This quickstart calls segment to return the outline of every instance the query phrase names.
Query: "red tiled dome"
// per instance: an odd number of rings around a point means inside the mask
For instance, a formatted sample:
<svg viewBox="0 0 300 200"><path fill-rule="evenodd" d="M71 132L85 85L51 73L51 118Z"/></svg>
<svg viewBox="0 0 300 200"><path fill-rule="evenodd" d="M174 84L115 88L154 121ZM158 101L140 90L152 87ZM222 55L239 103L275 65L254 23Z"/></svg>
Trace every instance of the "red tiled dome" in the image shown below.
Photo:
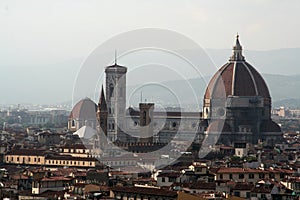
<svg viewBox="0 0 300 200"><path fill-rule="evenodd" d="M97 106L91 99L87 98L80 100L73 108L70 115L70 118L75 119L83 120L87 120L96 119L96 114Z"/></svg>
<svg viewBox="0 0 300 200"><path fill-rule="evenodd" d="M228 63L221 67L218 71L212 78L206 90L204 97L206 99L221 98L225 98L230 95L235 96L259 96L270 99L270 96L268 88L264 80L260 74L248 63L247 63L242 55L242 48L237 37L236 44L233 49L233 54L230 59Z"/></svg>

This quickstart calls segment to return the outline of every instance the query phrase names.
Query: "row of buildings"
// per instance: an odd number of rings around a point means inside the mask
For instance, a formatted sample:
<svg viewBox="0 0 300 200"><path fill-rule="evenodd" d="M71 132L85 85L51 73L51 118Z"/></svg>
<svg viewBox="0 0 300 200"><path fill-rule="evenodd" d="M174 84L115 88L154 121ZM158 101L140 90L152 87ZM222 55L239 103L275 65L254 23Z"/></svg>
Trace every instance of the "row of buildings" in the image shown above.
<svg viewBox="0 0 300 200"><path fill-rule="evenodd" d="M1 197L5 197L9 194L14 197L18 196L19 199L56 199L59 197L62 199L86 199L90 198L107 199L180 199L253 199L297 199L300 191L299 166L297 172L296 165L288 169L283 167L259 168L215 166L215 161L203 160L190 163L179 162L166 168L155 171L151 174L120 171L107 168L103 169L65 168L60 168L52 169L44 167L30 167L22 169L12 165L8 166L5 171L2 171L1 178L2 182Z"/></svg>
<svg viewBox="0 0 300 200"><path fill-rule="evenodd" d="M280 126L271 119L271 97L267 86L261 75L247 62L242 54L242 47L237 36L232 55L227 63L219 69L208 84L203 100L203 109L192 112L183 112L171 110L164 112L155 109L155 102L140 103L138 108L126 107L126 78L127 68L116 63L106 68L105 87L102 87L98 104L87 98L83 99L76 104L69 115L68 128L42 130L38 128L8 127L1 132L1 182L0 186L1 198L38 199L186 199L298 199L300 194L300 159L300 143L298 135L283 133Z"/></svg>
<svg viewBox="0 0 300 200"><path fill-rule="evenodd" d="M1 124L0 123L0 128L3 129L13 125L24 125L31 126L35 127L44 126L48 124L54 126L63 127L61 126L66 126L68 119L69 111L63 110L45 110L31 111L24 109L11 109L13 110L1 111L0 112L0 116L1 122L5 122Z"/></svg>
<svg viewBox="0 0 300 200"><path fill-rule="evenodd" d="M1 168L2 197L17 197L21 199L28 199L32 198L41 199L61 198L72 199L86 199L94 195L100 195L102 199L128 199L132 198L165 199L195 198L202 199L221 199L237 197L251 199L296 199L300 191L299 182L300 162L299 157L300 145L291 145L287 142L292 138L285 136L286 143L276 145L275 148L265 148L262 144L252 145L247 145L239 155L240 147L233 147L221 145L217 145L208 157L200 160L196 156L186 152L175 162L162 168L155 168L155 159L147 157L142 153L135 153L135 156L129 155L117 155L109 157L102 157L95 159L93 148L79 143L81 139L69 140L68 133L47 133L55 138L58 134L62 143L53 144L39 142L38 137L33 141L21 142L32 135L45 132L28 130L26 134L19 133L16 144L8 143L8 148L2 153L3 161ZM145 170L145 166L153 166L152 171ZM8 137L6 141L13 141ZM13 134L8 132L8 136ZM188 197L184 195L193 195ZM51 136L47 138L51 140Z"/></svg>

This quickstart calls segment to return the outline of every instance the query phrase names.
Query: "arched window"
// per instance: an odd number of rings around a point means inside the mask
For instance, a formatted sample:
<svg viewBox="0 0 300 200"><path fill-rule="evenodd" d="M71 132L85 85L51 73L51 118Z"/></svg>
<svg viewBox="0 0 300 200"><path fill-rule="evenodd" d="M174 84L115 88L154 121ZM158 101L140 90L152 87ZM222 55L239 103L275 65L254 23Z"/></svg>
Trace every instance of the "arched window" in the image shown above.
<svg viewBox="0 0 300 200"><path fill-rule="evenodd" d="M114 87L112 83L109 85L109 97L112 97L113 95Z"/></svg>
<svg viewBox="0 0 300 200"><path fill-rule="evenodd" d="M148 125L146 123L146 119L147 115L146 111L143 111L143 126L144 126Z"/></svg>
<svg viewBox="0 0 300 200"><path fill-rule="evenodd" d="M177 123L175 122L174 123L173 121L172 126L174 129L177 125Z"/></svg>
<svg viewBox="0 0 300 200"><path fill-rule="evenodd" d="M205 109L206 114L210 113L209 112L208 108Z"/></svg>

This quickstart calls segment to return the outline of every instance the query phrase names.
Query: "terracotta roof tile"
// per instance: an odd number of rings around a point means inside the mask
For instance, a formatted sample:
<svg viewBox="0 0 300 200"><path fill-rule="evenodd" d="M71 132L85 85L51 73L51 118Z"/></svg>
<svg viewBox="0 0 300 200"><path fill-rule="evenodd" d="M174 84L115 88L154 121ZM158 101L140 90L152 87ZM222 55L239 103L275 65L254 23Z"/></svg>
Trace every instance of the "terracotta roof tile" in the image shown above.
<svg viewBox="0 0 300 200"><path fill-rule="evenodd" d="M268 88L264 80L260 74L255 70L255 68L248 63L244 61L237 62L229 62L222 66L218 71L212 78L207 87L204 97L205 99L216 98L222 98L230 96L228 95L237 96L261 96L267 99L270 99L270 96Z"/></svg>
<svg viewBox="0 0 300 200"><path fill-rule="evenodd" d="M160 196L171 197L175 197L177 196L177 192L165 190L155 188L137 187L115 187L111 190L115 192L130 193L142 194L151 195Z"/></svg>
<svg viewBox="0 0 300 200"><path fill-rule="evenodd" d="M25 155L29 156L27 155L38 156L42 156L46 153L45 152L44 150L30 149L15 149L11 151L6 154L7 155Z"/></svg>

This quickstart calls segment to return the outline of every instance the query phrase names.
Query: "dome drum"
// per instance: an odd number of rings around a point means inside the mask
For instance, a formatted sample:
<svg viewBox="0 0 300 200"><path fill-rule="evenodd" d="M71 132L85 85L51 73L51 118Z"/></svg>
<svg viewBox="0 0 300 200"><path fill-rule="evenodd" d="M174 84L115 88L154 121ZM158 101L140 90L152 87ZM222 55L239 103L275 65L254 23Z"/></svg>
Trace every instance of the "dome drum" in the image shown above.
<svg viewBox="0 0 300 200"><path fill-rule="evenodd" d="M264 99L262 97L258 96L228 96L228 97L226 101L226 106L227 108L234 107L244 107L248 108L255 107L264 107Z"/></svg>

